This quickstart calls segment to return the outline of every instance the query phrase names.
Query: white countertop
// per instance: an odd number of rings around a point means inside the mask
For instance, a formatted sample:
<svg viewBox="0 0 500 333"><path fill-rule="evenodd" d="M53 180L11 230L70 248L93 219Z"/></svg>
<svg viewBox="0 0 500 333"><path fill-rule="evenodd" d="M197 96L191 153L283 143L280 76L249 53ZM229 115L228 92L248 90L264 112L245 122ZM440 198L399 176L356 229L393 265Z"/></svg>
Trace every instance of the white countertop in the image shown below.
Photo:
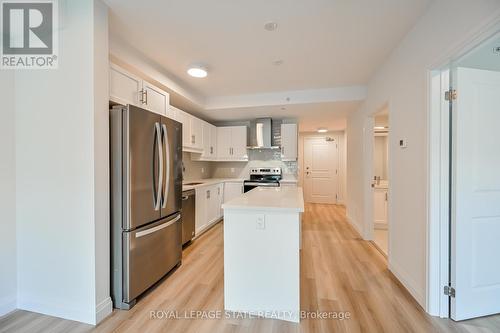
<svg viewBox="0 0 500 333"><path fill-rule="evenodd" d="M221 183L230 182L243 182L244 180L245 179L233 178L210 178L206 179L202 179L188 180L183 181L183 184L182 191L185 191L212 185ZM184 185L187 183L196 183L201 183L197 185Z"/></svg>
<svg viewBox="0 0 500 333"><path fill-rule="evenodd" d="M304 212L304 204L302 188L300 187L282 187L270 188L258 187L222 205L222 208L226 210L234 209L239 210L254 210L269 211Z"/></svg>

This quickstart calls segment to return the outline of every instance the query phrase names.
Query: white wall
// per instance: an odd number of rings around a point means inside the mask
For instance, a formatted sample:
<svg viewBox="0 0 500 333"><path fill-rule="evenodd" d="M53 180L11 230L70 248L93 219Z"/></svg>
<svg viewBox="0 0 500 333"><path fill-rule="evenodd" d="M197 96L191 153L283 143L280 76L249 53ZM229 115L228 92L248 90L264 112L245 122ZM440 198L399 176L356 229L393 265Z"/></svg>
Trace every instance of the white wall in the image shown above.
<svg viewBox="0 0 500 333"><path fill-rule="evenodd" d="M59 66L58 70L17 71L15 83L16 113L16 194L18 273L18 304L19 308L93 324L110 309L109 288L109 193L107 143L107 71L103 69L108 56L107 43L106 7L93 1L59 1L60 17L60 43ZM96 309L96 303L103 308Z"/></svg>
<svg viewBox="0 0 500 333"><path fill-rule="evenodd" d="M15 200L15 117L14 80L14 71L1 71L0 76L0 114L1 118L0 125L0 210L1 214L0 223L0 261L1 265L0 272L0 317L16 308L17 278L16 269L16 223Z"/></svg>
<svg viewBox="0 0 500 333"><path fill-rule="evenodd" d="M426 270L427 174L428 156L427 139L428 71L447 54L462 46L465 37L470 36L500 13L500 2L496 0L437 0L430 7L414 28L408 34L370 81L368 87L368 97L360 109L348 118L348 184L349 192L347 205L350 220L364 232L368 222L366 216L367 198L366 193L370 191L366 168L372 168L371 155L367 152L364 143L370 142L368 137L372 132L363 133L372 125L366 118L379 110L384 104L388 103L391 132L389 152L390 205L389 218L390 227L389 266L391 270L409 290L419 303L424 307L426 303ZM400 138L408 139L408 149L397 148L397 143Z"/></svg>

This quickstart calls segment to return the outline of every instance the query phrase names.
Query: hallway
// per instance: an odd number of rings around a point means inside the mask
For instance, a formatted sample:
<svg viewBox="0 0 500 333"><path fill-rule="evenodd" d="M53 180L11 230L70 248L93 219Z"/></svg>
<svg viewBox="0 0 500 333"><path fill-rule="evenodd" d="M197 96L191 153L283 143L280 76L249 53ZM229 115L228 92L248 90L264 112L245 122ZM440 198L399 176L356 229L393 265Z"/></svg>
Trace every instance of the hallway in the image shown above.
<svg viewBox="0 0 500 333"><path fill-rule="evenodd" d="M344 315L349 315L350 319L302 319L300 325L271 319L255 319L223 318L169 319L151 319L151 311L176 311L181 315L192 310L223 311L223 224L218 224L186 249L182 265L148 294L130 311L115 310L112 315L95 328L87 325L23 311L19 311L0 319L0 332L136 332L140 331L155 332L196 332L200 331L221 332L454 332L498 332L500 328L500 316L496 316L459 323L429 317L403 288L386 268L386 260L370 242L363 241L346 220L344 207L335 205L307 204L303 219L303 248L301 258L301 310L313 315L316 311L334 312Z"/></svg>

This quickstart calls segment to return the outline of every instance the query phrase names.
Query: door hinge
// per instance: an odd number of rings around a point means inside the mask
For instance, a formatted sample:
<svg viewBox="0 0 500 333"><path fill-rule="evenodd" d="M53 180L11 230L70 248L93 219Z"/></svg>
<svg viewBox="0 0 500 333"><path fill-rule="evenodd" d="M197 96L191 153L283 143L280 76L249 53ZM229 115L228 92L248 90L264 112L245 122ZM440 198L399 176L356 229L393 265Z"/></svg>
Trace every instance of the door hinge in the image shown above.
<svg viewBox="0 0 500 333"><path fill-rule="evenodd" d="M445 100L447 101L456 100L457 98L457 91L454 89L452 89L445 92Z"/></svg>
<svg viewBox="0 0 500 333"><path fill-rule="evenodd" d="M449 286L444 286L444 295L455 298L455 289L453 287Z"/></svg>

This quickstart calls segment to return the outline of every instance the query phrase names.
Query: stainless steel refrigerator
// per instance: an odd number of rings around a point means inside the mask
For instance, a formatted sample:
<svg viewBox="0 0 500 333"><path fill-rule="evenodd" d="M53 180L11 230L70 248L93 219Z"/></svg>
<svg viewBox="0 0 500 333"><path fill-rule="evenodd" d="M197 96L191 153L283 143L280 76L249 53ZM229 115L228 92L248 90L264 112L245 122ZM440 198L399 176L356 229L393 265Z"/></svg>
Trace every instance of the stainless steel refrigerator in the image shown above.
<svg viewBox="0 0 500 333"><path fill-rule="evenodd" d="M111 259L112 273L111 284L114 307L122 309L129 309L136 304L136 298L157 282L171 270L181 263L182 245L181 211L182 201L182 124L168 118L131 105L114 107L110 112L111 190Z"/></svg>

